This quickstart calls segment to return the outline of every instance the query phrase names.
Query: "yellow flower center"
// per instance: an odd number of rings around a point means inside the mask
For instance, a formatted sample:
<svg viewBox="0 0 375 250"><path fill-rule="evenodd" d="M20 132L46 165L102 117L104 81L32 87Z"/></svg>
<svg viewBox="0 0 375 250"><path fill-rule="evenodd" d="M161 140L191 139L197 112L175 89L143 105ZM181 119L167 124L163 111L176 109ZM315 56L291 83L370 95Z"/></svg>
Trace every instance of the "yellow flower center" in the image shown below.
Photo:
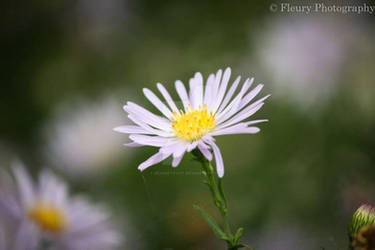
<svg viewBox="0 0 375 250"><path fill-rule="evenodd" d="M185 141L191 142L199 139L206 134L210 132L214 129L215 125L215 118L212 113L207 111L207 107L205 104L202 109L200 106L196 111L192 109L191 104L187 109L186 113L180 110L181 115L176 112L173 113L175 117L172 117L172 127L177 137Z"/></svg>
<svg viewBox="0 0 375 250"><path fill-rule="evenodd" d="M64 212L60 209L52 205L47 205L42 203L38 203L30 208L28 211L28 215L30 219L36 223L39 227L45 231L46 231L57 234L63 232L66 228L66 220Z"/></svg>

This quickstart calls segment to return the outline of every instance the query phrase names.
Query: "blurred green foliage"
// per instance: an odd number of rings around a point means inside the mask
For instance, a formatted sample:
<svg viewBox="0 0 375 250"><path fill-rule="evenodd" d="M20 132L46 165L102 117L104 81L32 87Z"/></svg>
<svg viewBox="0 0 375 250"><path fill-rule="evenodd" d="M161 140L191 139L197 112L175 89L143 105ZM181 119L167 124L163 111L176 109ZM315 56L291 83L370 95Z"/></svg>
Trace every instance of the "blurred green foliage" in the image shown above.
<svg viewBox="0 0 375 250"><path fill-rule="evenodd" d="M93 25L101 22L99 9L94 23L83 9L93 10L98 2L74 1L48 2L35 0L21 3L9 2L3 4L1 17L3 58L0 69L2 78L1 102L0 143L24 161L34 171L48 164L41 153L44 143L41 131L59 104L77 96L94 100L106 93L124 91L124 96L129 93L144 106L151 108L142 97L141 87L155 88L155 83L161 81L171 90L176 79L186 80L199 70L205 77L219 68L231 66L236 75L251 76L241 63L253 56L256 46L254 42L265 22L277 15L270 12L268 1L120 1L122 17L112 18L101 26ZM295 244L283 246L279 249L343 249L346 245L346 227L355 208L363 202L374 203L375 154L374 79L374 44L367 44L368 48L362 54L353 52L348 63L344 65L339 73L338 87L328 102L319 109L303 109L289 98L271 98L255 117L270 119L269 123L261 125L262 132L256 135L218 137L224 159L226 172L223 183L229 199L229 215L237 227L242 226L250 244L255 242L257 249L267 249L261 242L272 242L273 238L266 237L268 230L281 226L285 231L295 226L308 236L302 239L295 235ZM123 148L133 154L126 160L114 163L107 174L97 178L77 181L68 178L74 191L85 193L99 201L107 202L124 224L124 231L135 230L127 239L123 249L220 249L208 227L193 208L193 204L198 204L208 210L213 209L208 191L202 182L199 165L187 155L178 168L171 168L168 160L141 173L135 168L156 150L151 148L133 149ZM275 91L264 72L255 72L266 85L265 95ZM346 18L373 27L373 16L351 17ZM118 98L119 110L127 100ZM1 166L8 166L9 162L3 161ZM255 60L254 67L260 69Z"/></svg>

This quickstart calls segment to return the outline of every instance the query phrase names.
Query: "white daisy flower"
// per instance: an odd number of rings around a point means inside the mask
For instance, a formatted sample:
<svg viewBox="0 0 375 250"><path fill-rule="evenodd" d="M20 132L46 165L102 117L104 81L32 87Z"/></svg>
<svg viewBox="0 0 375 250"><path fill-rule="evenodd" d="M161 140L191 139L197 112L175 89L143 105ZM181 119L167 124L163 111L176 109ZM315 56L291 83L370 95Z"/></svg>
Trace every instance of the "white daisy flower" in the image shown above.
<svg viewBox="0 0 375 250"><path fill-rule="evenodd" d="M202 75L198 72L189 82L190 89L188 93L183 83L177 79L175 83L176 90L181 100L184 109L179 109L164 86L158 82L157 87L167 104L163 103L151 90L144 88L143 91L146 97L165 117L159 116L132 102L127 102L124 108L129 118L137 125L127 125L114 128L115 131L128 134L133 143L125 145L130 146L151 146L161 148L158 152L139 165L138 169L142 171L150 166L159 163L171 155L173 159L172 166L176 167L182 159L185 153L197 148L210 162L213 158L211 148L215 158L218 177L224 177L224 165L221 153L215 142L214 136L233 134L255 134L261 130L253 125L267 120L244 121L255 113L263 106L263 102L269 95L250 103L261 90L264 85L260 84L250 91L254 79L246 79L239 92L235 95L240 82L240 75L227 90L232 69L228 68L223 72L220 68L216 74L209 75L205 87Z"/></svg>
<svg viewBox="0 0 375 250"><path fill-rule="evenodd" d="M34 249L37 247L48 246L48 249L59 250L94 250L111 249L117 246L119 242L119 238L116 232L112 228L108 220L110 215L104 210L93 206L81 197L77 198L69 198L67 186L51 173L44 170L40 176L38 185L34 185L30 177L22 167L14 167L14 174L16 181L16 189L18 197L6 200L2 192L0 192L0 203L1 211L5 211L14 216L19 223L18 236L24 242L32 242L33 247L29 245L26 249ZM15 243L19 242L16 238Z"/></svg>

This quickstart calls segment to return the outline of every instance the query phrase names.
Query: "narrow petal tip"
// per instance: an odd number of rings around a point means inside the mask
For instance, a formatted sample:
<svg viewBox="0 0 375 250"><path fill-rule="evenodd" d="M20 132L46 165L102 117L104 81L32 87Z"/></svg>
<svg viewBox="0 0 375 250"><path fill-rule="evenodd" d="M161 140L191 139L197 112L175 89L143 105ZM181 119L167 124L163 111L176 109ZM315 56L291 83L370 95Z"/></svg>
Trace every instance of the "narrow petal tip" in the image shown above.
<svg viewBox="0 0 375 250"><path fill-rule="evenodd" d="M138 168L139 171L142 172L146 169L144 167L140 165Z"/></svg>
<svg viewBox="0 0 375 250"><path fill-rule="evenodd" d="M112 129L113 131L123 133L121 130L121 126L117 127L116 127Z"/></svg>
<svg viewBox="0 0 375 250"><path fill-rule="evenodd" d="M223 178L224 174L224 170L223 172L218 172L218 176L219 178Z"/></svg>

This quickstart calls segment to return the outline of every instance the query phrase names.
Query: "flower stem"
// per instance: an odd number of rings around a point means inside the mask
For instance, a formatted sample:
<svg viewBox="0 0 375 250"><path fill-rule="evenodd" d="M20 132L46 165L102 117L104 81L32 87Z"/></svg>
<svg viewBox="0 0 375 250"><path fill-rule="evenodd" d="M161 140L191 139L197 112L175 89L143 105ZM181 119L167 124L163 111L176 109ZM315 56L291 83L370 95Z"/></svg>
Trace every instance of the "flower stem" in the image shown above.
<svg viewBox="0 0 375 250"><path fill-rule="evenodd" d="M195 206L197 210L201 213L204 218L211 227L219 239L225 240L227 243L228 250L236 250L245 247L251 250L251 248L243 244L239 244L240 237L242 236L242 228L239 228L233 236L228 220L227 213L228 209L227 205L227 201L223 190L221 178L217 178L215 171L213 167L209 161L203 156L199 150L195 150L192 152L196 160L202 164L203 174L205 177L204 183L208 186L210 191L213 198L213 202L218 209L220 213L222 220L223 230L213 221L211 217L204 212L199 206Z"/></svg>

